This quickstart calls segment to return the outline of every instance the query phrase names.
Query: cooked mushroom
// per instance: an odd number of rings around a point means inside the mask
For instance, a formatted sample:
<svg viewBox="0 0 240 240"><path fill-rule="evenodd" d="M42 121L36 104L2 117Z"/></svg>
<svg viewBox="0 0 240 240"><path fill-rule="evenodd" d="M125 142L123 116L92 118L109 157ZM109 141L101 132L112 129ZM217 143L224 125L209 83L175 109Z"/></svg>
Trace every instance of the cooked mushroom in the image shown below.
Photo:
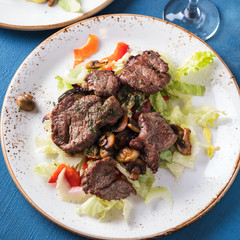
<svg viewBox="0 0 240 240"><path fill-rule="evenodd" d="M127 125L131 130L137 133L141 132L140 131L140 128L137 123L137 122L132 119L129 119L129 123Z"/></svg>
<svg viewBox="0 0 240 240"><path fill-rule="evenodd" d="M100 156L102 159L112 155L112 152L107 150L104 148L100 148Z"/></svg>
<svg viewBox="0 0 240 240"><path fill-rule="evenodd" d="M33 97L31 95L27 94L20 94L17 98L17 103L21 110L22 109L26 111L32 111L35 107L35 102L33 101Z"/></svg>
<svg viewBox="0 0 240 240"><path fill-rule="evenodd" d="M183 137L184 133L184 130L179 126L175 124L171 124L168 126L170 126L176 135Z"/></svg>
<svg viewBox="0 0 240 240"><path fill-rule="evenodd" d="M113 127L113 132L120 132L124 130L127 126L128 122L128 116L125 112L122 118L121 118L117 124L117 125L114 129Z"/></svg>
<svg viewBox="0 0 240 240"><path fill-rule="evenodd" d="M100 159L100 155L97 154L99 154L99 150L97 146L92 146L89 148L85 149L84 154L87 158L94 160Z"/></svg>
<svg viewBox="0 0 240 240"><path fill-rule="evenodd" d="M183 137L179 137L177 141L176 142L177 149L178 149L181 154L186 155L191 155L191 147L190 136L191 130L187 128L184 128Z"/></svg>
<svg viewBox="0 0 240 240"><path fill-rule="evenodd" d="M133 180L137 180L139 175L141 174L145 174L146 172L146 163L140 159L138 158L134 161L132 161L125 164L126 169L131 173L130 178Z"/></svg>
<svg viewBox="0 0 240 240"><path fill-rule="evenodd" d="M121 149L117 155L116 158L118 161L123 162L135 161L138 157L140 155L139 151L136 150L132 148L126 147L122 149Z"/></svg>
<svg viewBox="0 0 240 240"><path fill-rule="evenodd" d="M100 138L98 143L100 147L104 147L106 150L110 150L113 146L115 141L115 135L113 133L109 132L108 132L105 134Z"/></svg>
<svg viewBox="0 0 240 240"><path fill-rule="evenodd" d="M75 84L71 86L75 87L74 88L69 90L64 93L58 98L58 102L60 102L65 98L68 96L72 96L73 95L79 98L85 96L88 92L89 91L76 84Z"/></svg>
<svg viewBox="0 0 240 240"><path fill-rule="evenodd" d="M86 68L89 69L97 69L107 64L109 62L107 61L103 61L99 60L101 61L95 60L93 60L91 61L86 64Z"/></svg>

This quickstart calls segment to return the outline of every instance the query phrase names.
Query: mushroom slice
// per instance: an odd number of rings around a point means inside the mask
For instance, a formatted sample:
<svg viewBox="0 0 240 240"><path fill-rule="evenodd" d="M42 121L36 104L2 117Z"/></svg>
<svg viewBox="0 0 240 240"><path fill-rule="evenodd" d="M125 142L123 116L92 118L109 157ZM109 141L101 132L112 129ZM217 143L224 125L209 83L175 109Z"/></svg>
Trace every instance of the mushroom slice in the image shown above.
<svg viewBox="0 0 240 240"><path fill-rule="evenodd" d="M126 114L125 112L123 116L117 124L117 125L113 130L113 132L121 132L127 127L128 121L128 117L127 112Z"/></svg>
<svg viewBox="0 0 240 240"><path fill-rule="evenodd" d="M108 157L112 155L112 152L107 150L104 148L100 148L100 156L102 159Z"/></svg>
<svg viewBox="0 0 240 240"><path fill-rule="evenodd" d="M183 137L184 133L184 130L179 126L175 124L171 124L168 126L170 126L176 135Z"/></svg>
<svg viewBox="0 0 240 240"><path fill-rule="evenodd" d="M136 159L134 160L136 161L132 161L127 163L126 164L125 166L126 168L130 173L130 179L135 180L137 180L139 175L141 174L145 174L146 172L146 163L140 159L138 158Z"/></svg>
<svg viewBox="0 0 240 240"><path fill-rule="evenodd" d="M191 130L187 128L184 128L183 133L183 137L181 138L180 136L176 142L177 149L178 149L181 154L186 155L191 155L191 145L190 138Z"/></svg>
<svg viewBox="0 0 240 240"><path fill-rule="evenodd" d="M73 96L72 95L77 98L80 98L86 95L87 95L87 90L81 87L76 84L76 85L74 84L73 86L74 88L67 91L62 94L58 99L58 103L62 101L65 98L69 96Z"/></svg>
<svg viewBox="0 0 240 240"><path fill-rule="evenodd" d="M141 132L140 131L140 128L137 123L137 122L132 119L129 119L129 123L127 125L131 130L137 133Z"/></svg>
<svg viewBox="0 0 240 240"><path fill-rule="evenodd" d="M103 61L99 60L101 61L95 60L93 60L91 61L86 64L86 68L89 69L97 69L107 64L109 62L107 61Z"/></svg>
<svg viewBox="0 0 240 240"><path fill-rule="evenodd" d="M113 133L109 132L108 132L100 138L98 142L98 143L100 147L104 147L106 150L110 150L113 146L115 141L115 135Z"/></svg>
<svg viewBox="0 0 240 240"><path fill-rule="evenodd" d="M122 149L121 149L117 155L116 158L118 161L123 162L135 161L138 157L140 154L140 152L135 149L127 147L126 147Z"/></svg>

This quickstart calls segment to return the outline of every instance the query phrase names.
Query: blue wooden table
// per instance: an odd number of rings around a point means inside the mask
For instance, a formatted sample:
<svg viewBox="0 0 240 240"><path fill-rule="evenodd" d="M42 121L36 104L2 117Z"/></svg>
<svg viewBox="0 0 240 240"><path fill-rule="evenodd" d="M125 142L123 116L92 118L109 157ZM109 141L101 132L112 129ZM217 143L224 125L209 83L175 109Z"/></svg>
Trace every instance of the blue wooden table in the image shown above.
<svg viewBox="0 0 240 240"><path fill-rule="evenodd" d="M85 239L59 227L45 218L30 205L21 194L10 177L1 151L0 158L0 240L22 240L33 239L40 240L47 239L51 240L76 239ZM199 220L187 227L170 235L162 237L162 240L184 239L214 240L229 239L233 240L240 239L240 175L238 174L232 186L220 202L209 212ZM8 86L14 74L22 62L32 50L46 38L58 30L53 30L34 32L17 31L4 29L0 29L0 100L1 106ZM216 35L207 42L222 58L227 64L240 85L240 3L236 0L212 0L216 5L220 11L221 19L220 27ZM146 15L161 18L163 9L168 0L116 0L97 15L116 13L130 13Z"/></svg>

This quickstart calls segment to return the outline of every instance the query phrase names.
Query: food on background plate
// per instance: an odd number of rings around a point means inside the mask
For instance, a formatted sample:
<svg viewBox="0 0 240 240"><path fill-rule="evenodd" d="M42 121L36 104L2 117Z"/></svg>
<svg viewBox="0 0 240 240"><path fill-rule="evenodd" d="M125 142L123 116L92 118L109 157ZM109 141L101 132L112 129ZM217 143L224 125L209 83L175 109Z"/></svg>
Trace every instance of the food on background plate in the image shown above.
<svg viewBox="0 0 240 240"><path fill-rule="evenodd" d="M64 10L71 12L80 12L81 10L81 6L79 0L56 0L58 1L52 0L27 0L30 1L38 3L45 3L47 2L49 7L53 6L55 3L56 1L60 7L61 6Z"/></svg>
<svg viewBox="0 0 240 240"><path fill-rule="evenodd" d="M192 105L190 95L204 96L205 86L182 82L182 77L192 72L196 72L212 62L214 55L210 52L196 52L189 61L176 69L171 62L166 60L161 54L153 50L138 52L131 51L127 43L119 42L113 54L102 59L89 61L83 61L98 50L98 38L94 35L90 35L87 43L82 48L74 50L75 62L64 78L57 76L58 86L61 94L56 105L51 112L44 117L43 122L48 135L46 138L36 137L36 144L39 151L52 157L51 161L42 163L34 168L37 173L50 179L49 183L57 183L56 187L63 200L82 204L75 209L78 214L86 214L101 219L114 207L122 209L124 217L128 216L132 205L128 197L136 194L145 200L146 205L156 198L164 198L172 207L172 200L168 189L164 187L153 187L155 180L154 174L158 172L160 167L168 169L177 178L181 177L185 167L193 168L200 146L205 146L209 159L214 154L214 148L211 142L211 132L209 127L215 127L214 122L222 112L217 111L210 106L205 106L197 108ZM201 126L207 143L200 143L195 130L195 126Z"/></svg>

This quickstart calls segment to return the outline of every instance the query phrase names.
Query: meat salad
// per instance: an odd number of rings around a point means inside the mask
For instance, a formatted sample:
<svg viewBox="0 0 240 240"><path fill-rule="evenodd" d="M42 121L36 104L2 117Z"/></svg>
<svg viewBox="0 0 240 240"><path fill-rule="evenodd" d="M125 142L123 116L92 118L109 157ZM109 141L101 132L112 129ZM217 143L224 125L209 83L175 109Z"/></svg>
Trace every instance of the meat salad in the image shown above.
<svg viewBox="0 0 240 240"><path fill-rule="evenodd" d="M116 160L124 164L131 162L132 166L128 165L128 170L135 175L133 180L137 180L138 175L142 173L142 168L138 167L140 161L145 170L146 166L154 173L158 172L160 158L158 153L172 147L177 140L177 136L172 129L161 116L160 113L152 112L141 112L141 102L138 109L123 107L118 98L122 93L117 90L124 87L125 94L131 94L131 91L142 96L143 105L147 98L147 94L155 93L164 88L170 79L170 75L165 72L169 69L167 63L162 60L157 52L151 51L144 51L143 53L129 59L122 71L119 75L114 75L114 71L104 70L94 70L87 74L84 80L86 83L80 96L78 86L74 86L78 90L75 95L72 90L70 97L65 92L65 97L58 103L52 111L50 119L51 119L52 136L53 142L65 152L69 154L74 154L79 153L88 148L95 146L96 150L95 155L86 157L95 160L86 170L82 178L82 186L85 193L90 193L106 200L118 200L128 197L131 193L136 194L135 190L127 179L123 177L115 178L121 173L115 168ZM137 113L140 114L136 122L131 116ZM106 140L110 135L113 139L111 144ZM120 138L121 144L114 140Z"/></svg>
<svg viewBox="0 0 240 240"><path fill-rule="evenodd" d="M182 119L190 119L187 112L191 113L191 120L195 122L202 117L202 112L196 108L191 112L193 108L190 98L186 101L181 94L181 89L175 87L174 82L181 73L182 69L187 69L185 66L179 69L174 76L175 80L171 78L169 66L157 51L149 50L133 54L129 54L129 46L124 43L118 43L117 47L112 55L101 60L83 61L95 52L87 54L84 47L75 52L75 61L73 70L85 75L70 84L62 84L63 78L57 77L62 86L68 86L58 99L58 103L54 107L52 111L43 118L44 123L49 123L48 131L54 144L50 149L59 156L69 159L78 159L75 165L67 161L54 161L54 166L47 165L49 169L53 169L49 183L57 183L57 188L63 200L68 201L81 202L83 198L91 196L85 203L78 208L77 213L104 217L106 212L114 206L125 209L129 202L125 199L132 195L138 195L148 202L154 198L167 198L171 201L170 193L165 187L151 187L154 183L154 175L159 171L159 167L168 168L177 178L183 172L185 161L194 163L196 152L195 130L192 126L184 123ZM178 82L177 86L181 85L188 90L190 95L204 95L204 86ZM216 111L209 107L210 114L202 127L208 130L209 123L217 119ZM214 149L208 137L204 135L209 144L206 149L209 157L213 154ZM173 105L175 99L185 100L184 110L180 109L178 105ZM207 56L209 63L209 52L202 52L201 66ZM101 205L104 210L98 210L93 214L96 203ZM93 34L87 44L96 44ZM61 184L67 184L69 191L63 190ZM41 172L45 166L38 166L35 170ZM89 206L90 204L92 211L88 213ZM70 190L74 188L75 196ZM83 52L84 58L78 55ZM198 115L192 120L194 113ZM186 109L191 105L191 110ZM201 93L197 92L200 88Z"/></svg>

